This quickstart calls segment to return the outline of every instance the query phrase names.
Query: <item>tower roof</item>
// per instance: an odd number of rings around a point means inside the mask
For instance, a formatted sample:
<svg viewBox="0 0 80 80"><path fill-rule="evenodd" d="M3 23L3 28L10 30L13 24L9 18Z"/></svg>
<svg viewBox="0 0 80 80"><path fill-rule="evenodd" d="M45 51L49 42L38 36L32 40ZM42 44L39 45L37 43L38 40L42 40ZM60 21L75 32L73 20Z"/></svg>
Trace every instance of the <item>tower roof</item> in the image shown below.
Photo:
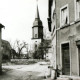
<svg viewBox="0 0 80 80"><path fill-rule="evenodd" d="M40 19L38 7L38 6L37 4L37 9L35 19L33 23L33 26L42 26L42 21Z"/></svg>
<svg viewBox="0 0 80 80"><path fill-rule="evenodd" d="M35 18L40 18L39 15L38 4L37 6L37 10Z"/></svg>

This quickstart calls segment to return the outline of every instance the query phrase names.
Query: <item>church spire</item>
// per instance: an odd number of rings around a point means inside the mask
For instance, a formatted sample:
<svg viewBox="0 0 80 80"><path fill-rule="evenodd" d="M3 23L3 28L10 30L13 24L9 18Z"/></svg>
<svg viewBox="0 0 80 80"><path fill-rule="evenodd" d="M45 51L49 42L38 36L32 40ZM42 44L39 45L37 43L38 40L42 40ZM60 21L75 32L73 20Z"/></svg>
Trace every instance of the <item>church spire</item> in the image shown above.
<svg viewBox="0 0 80 80"><path fill-rule="evenodd" d="M35 19L33 23L32 32L33 30L33 37L32 35L33 39L43 39L43 28L42 21L40 19L38 7L38 3L37 5L37 9L36 7L37 11L35 17Z"/></svg>
<svg viewBox="0 0 80 80"><path fill-rule="evenodd" d="M38 0L37 1L37 9L35 18L39 18L38 19L40 18L39 14L38 5Z"/></svg>
<svg viewBox="0 0 80 80"><path fill-rule="evenodd" d="M37 10L35 18L39 18L38 19L40 18L39 14L38 5L37 6Z"/></svg>
<svg viewBox="0 0 80 80"><path fill-rule="evenodd" d="M37 8L35 9L37 9L34 22L33 21L33 26L42 26L42 21L40 19L38 6L38 1L37 3Z"/></svg>

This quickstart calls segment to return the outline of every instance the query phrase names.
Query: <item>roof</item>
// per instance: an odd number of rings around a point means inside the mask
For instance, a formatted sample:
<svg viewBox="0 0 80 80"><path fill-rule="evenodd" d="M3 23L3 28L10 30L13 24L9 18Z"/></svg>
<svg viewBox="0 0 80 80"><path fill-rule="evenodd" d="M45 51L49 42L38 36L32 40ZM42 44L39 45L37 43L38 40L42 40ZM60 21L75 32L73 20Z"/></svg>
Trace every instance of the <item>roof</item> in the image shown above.
<svg viewBox="0 0 80 80"><path fill-rule="evenodd" d="M12 48L9 42L5 40L2 40L2 45L0 46L4 47L8 47L6 48L12 49Z"/></svg>
<svg viewBox="0 0 80 80"><path fill-rule="evenodd" d="M38 7L38 6L37 4L37 9L35 19L33 23L33 26L42 26L42 21L40 19Z"/></svg>
<svg viewBox="0 0 80 80"><path fill-rule="evenodd" d="M38 7L38 4L37 6L37 10L35 18L39 18L40 19Z"/></svg>
<svg viewBox="0 0 80 80"><path fill-rule="evenodd" d="M0 28L3 28L4 26L4 24L3 26L0 22Z"/></svg>

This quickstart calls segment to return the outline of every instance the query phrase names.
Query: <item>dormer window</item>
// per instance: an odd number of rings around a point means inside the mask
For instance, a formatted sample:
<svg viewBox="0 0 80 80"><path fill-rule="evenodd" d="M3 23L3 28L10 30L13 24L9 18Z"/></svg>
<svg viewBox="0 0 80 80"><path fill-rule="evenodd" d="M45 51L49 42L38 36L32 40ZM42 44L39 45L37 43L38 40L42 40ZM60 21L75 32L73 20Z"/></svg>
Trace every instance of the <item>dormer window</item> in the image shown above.
<svg viewBox="0 0 80 80"><path fill-rule="evenodd" d="M61 23L60 21L61 26L63 26L69 23L69 19L68 10L68 6L64 6L64 7L60 9L61 16L60 14L61 21L60 19Z"/></svg>

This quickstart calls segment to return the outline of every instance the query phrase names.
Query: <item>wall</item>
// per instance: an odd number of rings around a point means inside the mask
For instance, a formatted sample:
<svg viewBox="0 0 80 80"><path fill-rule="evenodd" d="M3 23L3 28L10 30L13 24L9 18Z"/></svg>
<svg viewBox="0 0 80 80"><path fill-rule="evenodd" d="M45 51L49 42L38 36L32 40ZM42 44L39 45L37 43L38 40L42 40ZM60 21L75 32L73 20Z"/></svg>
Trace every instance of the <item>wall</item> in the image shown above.
<svg viewBox="0 0 80 80"><path fill-rule="evenodd" d="M1 47L1 27L0 30L0 75L2 71L2 58Z"/></svg>
<svg viewBox="0 0 80 80"><path fill-rule="evenodd" d="M32 44L31 48L34 53L35 49L35 44L37 44L37 48L41 42L41 39L32 39Z"/></svg>
<svg viewBox="0 0 80 80"><path fill-rule="evenodd" d="M69 10L69 21L70 23L74 21L75 19L75 13L74 4L74 0L56 0L56 16L57 20L56 18L57 22L57 28L61 27L60 26L60 8L66 5L67 4L68 4Z"/></svg>
<svg viewBox="0 0 80 80"><path fill-rule="evenodd" d="M70 47L69 45L70 49L70 75L73 76L73 75L78 76L79 74L79 65L78 61L79 63L78 58L78 52L77 54L78 50L76 45L76 41L79 40L80 40L80 22L76 23L75 20L75 13L74 4L74 0L56 0L56 9L57 21L57 25L56 25L58 30L57 31L57 64L59 69L62 69L62 57L61 48L61 44L68 42L69 42ZM69 20L70 26L68 26L62 29L58 29L60 28L60 8L65 5L68 4L69 10ZM73 24L70 23L74 22L73 23Z"/></svg>

